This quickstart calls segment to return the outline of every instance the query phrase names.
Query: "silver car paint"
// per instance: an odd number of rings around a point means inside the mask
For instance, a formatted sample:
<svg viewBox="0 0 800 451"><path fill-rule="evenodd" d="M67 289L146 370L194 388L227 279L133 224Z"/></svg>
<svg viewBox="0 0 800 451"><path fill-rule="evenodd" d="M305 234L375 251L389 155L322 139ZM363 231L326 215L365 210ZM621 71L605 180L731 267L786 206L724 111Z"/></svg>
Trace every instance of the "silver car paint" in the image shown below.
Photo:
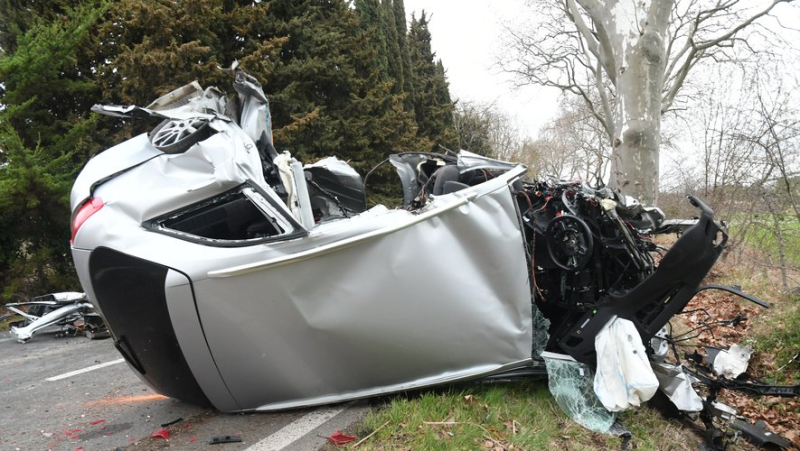
<svg viewBox="0 0 800 451"><path fill-rule="evenodd" d="M509 190L504 186L460 207L398 231L331 252L279 266L223 278L211 278L194 282L197 304L211 351L237 403L246 409L268 410L321 403L425 386L489 373L509 364L525 365L531 357L531 305L522 237ZM313 246L314 237L303 238Z"/></svg>

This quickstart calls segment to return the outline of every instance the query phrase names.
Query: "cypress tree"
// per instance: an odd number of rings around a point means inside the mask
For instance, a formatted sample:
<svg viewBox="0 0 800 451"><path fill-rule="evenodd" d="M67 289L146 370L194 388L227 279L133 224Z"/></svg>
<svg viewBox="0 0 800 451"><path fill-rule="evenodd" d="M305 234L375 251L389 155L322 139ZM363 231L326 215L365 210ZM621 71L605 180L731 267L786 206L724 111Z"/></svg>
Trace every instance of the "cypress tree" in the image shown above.
<svg viewBox="0 0 800 451"><path fill-rule="evenodd" d="M407 148L416 130L412 117L402 110L402 97L391 92L392 81L382 81L378 50L372 46L363 45L365 37L374 39L376 28L359 20L344 2L325 3L308 0L300 3L282 0L270 3L272 12L285 19L286 34L292 36L283 47L282 58L274 78L272 100L276 148L286 148L307 161L328 155L335 155L348 159L362 173L393 150Z"/></svg>
<svg viewBox="0 0 800 451"><path fill-rule="evenodd" d="M382 0L381 4L382 14L381 14L384 32L386 37L389 68L389 75L395 82L393 92L398 93L403 91L404 81L403 61L401 55L394 12L391 0Z"/></svg>
<svg viewBox="0 0 800 451"><path fill-rule="evenodd" d="M375 43L377 63L380 69L381 79L385 81L389 79L388 52L386 38L382 21L382 11L379 0L355 0L356 11L361 21L361 26L364 30L363 38L363 42L370 42L368 38L372 38Z"/></svg>
<svg viewBox="0 0 800 451"><path fill-rule="evenodd" d="M397 31L398 43L403 71L403 90L406 94L406 98L405 105L408 110L413 110L414 89L411 63L410 50L407 40L408 31L406 23L406 15L403 0L394 0L393 5L393 9Z"/></svg>
<svg viewBox="0 0 800 451"><path fill-rule="evenodd" d="M440 146L451 148L457 144L457 137L452 125L452 117L454 106L450 98L448 86L442 62L435 60L435 55L431 48L431 37L428 27L428 21L424 10L419 19L412 17L408 43L410 50L412 74L415 91L414 104L415 117L418 128L417 137L423 148L440 151Z"/></svg>

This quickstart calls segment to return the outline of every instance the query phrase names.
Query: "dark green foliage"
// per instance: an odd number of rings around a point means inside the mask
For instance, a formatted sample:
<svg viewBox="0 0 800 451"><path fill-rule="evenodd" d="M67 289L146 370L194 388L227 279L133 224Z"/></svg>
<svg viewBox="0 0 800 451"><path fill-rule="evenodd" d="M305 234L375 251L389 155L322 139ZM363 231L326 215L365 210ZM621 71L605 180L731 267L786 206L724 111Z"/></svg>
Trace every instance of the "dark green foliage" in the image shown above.
<svg viewBox="0 0 800 451"><path fill-rule="evenodd" d="M29 149L25 148L13 129L7 125L0 128L0 138L9 163L0 170L0 227L2 231L0 238L0 278L3 284L3 297L19 293L33 294L78 289L67 246L70 235L68 200L68 193L74 179L74 166L69 153L54 157L51 150L40 147Z"/></svg>
<svg viewBox="0 0 800 451"><path fill-rule="evenodd" d="M404 83L403 59L402 58L399 44L398 29L391 0L382 0L381 5L382 11L381 16L383 29L386 37L387 44L389 76L396 82L393 88L394 92L398 93L403 91Z"/></svg>
<svg viewBox="0 0 800 451"><path fill-rule="evenodd" d="M403 0L393 0L393 10L397 32L398 45L400 53L401 62L403 70L403 91L407 94L406 105L407 109L412 110L413 108L414 89L413 84L413 76L411 70L410 49L407 43L407 36L406 15Z"/></svg>
<svg viewBox="0 0 800 451"><path fill-rule="evenodd" d="M410 146L415 132L413 118L402 110L402 96L391 93L392 82L382 80L377 49L363 45L364 39L374 39L375 28L368 25L364 26L343 2L320 3L315 1L295 2L286 0L270 2L271 13L284 19L285 29L284 34L290 36L282 48L280 59L274 70L272 77L265 86L268 96L271 100L276 147L280 150L286 149L307 162L328 155L335 155L348 160L362 173L389 153Z"/></svg>
<svg viewBox="0 0 800 451"><path fill-rule="evenodd" d="M364 30L362 42L373 42L377 52L376 58L379 66L382 80L387 81L389 77L387 44L382 19L383 10L379 0L355 0L356 13L361 21L361 26ZM367 39L374 39L370 41Z"/></svg>
<svg viewBox="0 0 800 451"><path fill-rule="evenodd" d="M417 136L421 146L427 150L441 150L440 146L451 148L458 142L453 126L452 118L454 106L450 98L448 87L443 66L441 61L435 61L435 56L431 48L431 37L425 12L423 11L419 19L413 17L409 33L408 45L410 49L412 75L415 92L414 103L415 117L418 127Z"/></svg>
<svg viewBox="0 0 800 451"><path fill-rule="evenodd" d="M81 2L72 0L50 0L46 1L24 0L0 0L0 47L6 54L13 53L17 48L17 39L38 24L47 23L64 18L69 8L78 6Z"/></svg>
<svg viewBox="0 0 800 451"><path fill-rule="evenodd" d="M83 156L96 152L100 143L91 137L96 133L97 118L91 117L88 110L100 91L90 80L91 68L82 49L89 40L92 28L104 10L104 4L96 3L73 9L67 8L51 22L25 23L29 31L15 37L15 52L0 58L0 82L4 87L2 94L3 109L0 113L0 148L3 152L0 186L0 284L4 298L17 293L29 294L78 288L68 250L70 213L68 203L69 190Z"/></svg>
<svg viewBox="0 0 800 451"><path fill-rule="evenodd" d="M40 147L60 153L62 148L74 146L81 137L67 136L70 130L88 116L88 110L99 91L87 77L92 71L91 65L85 61L85 54L78 49L88 40L91 27L102 12L102 5L73 9L62 19L51 23L33 26L28 33L19 37L17 51L0 60L0 82L3 86L2 102L7 108L2 114L2 120L16 129L23 146L29 148Z"/></svg>

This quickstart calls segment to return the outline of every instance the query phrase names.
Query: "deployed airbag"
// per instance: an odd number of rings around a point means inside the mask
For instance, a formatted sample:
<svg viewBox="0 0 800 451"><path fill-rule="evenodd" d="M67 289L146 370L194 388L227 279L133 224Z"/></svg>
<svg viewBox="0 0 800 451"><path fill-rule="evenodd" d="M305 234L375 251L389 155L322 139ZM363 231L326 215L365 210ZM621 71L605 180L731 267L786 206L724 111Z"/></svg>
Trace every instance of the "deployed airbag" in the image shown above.
<svg viewBox="0 0 800 451"><path fill-rule="evenodd" d="M651 367L639 334L632 322L622 318L616 317L611 319L595 338L595 344L597 355L597 370L594 381L594 390L603 405L609 410L613 412L623 411L632 406L638 406L643 402L649 400L655 393L659 385L658 381Z"/></svg>

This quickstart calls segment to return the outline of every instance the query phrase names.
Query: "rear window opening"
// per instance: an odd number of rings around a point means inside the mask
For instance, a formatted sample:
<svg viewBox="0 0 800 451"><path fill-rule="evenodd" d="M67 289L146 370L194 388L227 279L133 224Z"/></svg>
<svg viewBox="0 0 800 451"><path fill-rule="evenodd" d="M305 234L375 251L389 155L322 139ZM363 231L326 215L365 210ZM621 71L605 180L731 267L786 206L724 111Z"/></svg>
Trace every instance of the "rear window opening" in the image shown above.
<svg viewBox="0 0 800 451"><path fill-rule="evenodd" d="M206 238L224 240L241 240L281 235L285 231L263 214L242 192L228 196L223 199L215 199L210 204L162 222L163 227Z"/></svg>
<svg viewBox="0 0 800 451"><path fill-rule="evenodd" d="M146 228L173 235L185 239L207 242L248 244L254 240L258 242L280 238L292 237L303 230L298 227L271 206L270 202L248 185L244 185L231 191L150 221L144 224Z"/></svg>

